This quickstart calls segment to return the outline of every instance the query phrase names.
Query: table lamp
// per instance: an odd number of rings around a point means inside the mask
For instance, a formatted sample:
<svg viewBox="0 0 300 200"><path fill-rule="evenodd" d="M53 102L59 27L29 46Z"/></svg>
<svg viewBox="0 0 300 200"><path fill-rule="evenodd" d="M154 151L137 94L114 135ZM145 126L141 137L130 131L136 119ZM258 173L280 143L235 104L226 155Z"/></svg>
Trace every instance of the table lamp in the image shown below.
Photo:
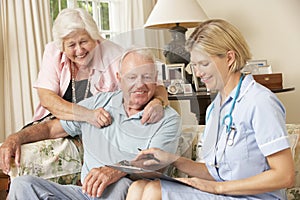
<svg viewBox="0 0 300 200"><path fill-rule="evenodd" d="M198 0L158 0L152 11L149 16L144 26L145 28L160 29L169 29L171 33L172 38L171 42L164 47L163 53L166 58L168 63L183 63L188 64L190 60L190 55L185 49L185 42L186 40L185 35L187 28L191 28L195 27L208 18L207 16L197 1Z"/></svg>

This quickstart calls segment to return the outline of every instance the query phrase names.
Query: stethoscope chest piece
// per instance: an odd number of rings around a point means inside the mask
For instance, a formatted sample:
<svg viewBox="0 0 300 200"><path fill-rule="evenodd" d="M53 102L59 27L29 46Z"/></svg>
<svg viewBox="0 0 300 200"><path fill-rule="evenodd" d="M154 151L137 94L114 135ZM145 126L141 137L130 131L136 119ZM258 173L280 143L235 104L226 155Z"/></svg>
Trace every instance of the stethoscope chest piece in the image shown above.
<svg viewBox="0 0 300 200"><path fill-rule="evenodd" d="M233 139L229 139L227 143L228 146L232 146L234 142Z"/></svg>
<svg viewBox="0 0 300 200"><path fill-rule="evenodd" d="M237 130L233 127L230 127L231 130L230 131L228 137L227 145L230 146L232 146L234 143L235 131Z"/></svg>

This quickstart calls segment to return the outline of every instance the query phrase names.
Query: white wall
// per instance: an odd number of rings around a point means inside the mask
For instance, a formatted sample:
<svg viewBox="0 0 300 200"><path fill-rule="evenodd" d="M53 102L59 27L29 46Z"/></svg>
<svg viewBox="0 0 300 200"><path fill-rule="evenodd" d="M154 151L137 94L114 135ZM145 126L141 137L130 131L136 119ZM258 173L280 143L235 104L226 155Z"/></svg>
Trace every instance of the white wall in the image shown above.
<svg viewBox="0 0 300 200"><path fill-rule="evenodd" d="M300 107L299 103L300 97L300 0L228 0L224 1L218 0L198 0L199 3L205 11L209 18L219 18L227 20L239 28L245 37L251 49L253 55L253 59L267 59L269 64L272 66L273 72L283 72L283 85L286 87L294 86L297 90L290 92L276 94L285 106L287 111L287 123L300 123ZM187 36L192 31L190 30Z"/></svg>

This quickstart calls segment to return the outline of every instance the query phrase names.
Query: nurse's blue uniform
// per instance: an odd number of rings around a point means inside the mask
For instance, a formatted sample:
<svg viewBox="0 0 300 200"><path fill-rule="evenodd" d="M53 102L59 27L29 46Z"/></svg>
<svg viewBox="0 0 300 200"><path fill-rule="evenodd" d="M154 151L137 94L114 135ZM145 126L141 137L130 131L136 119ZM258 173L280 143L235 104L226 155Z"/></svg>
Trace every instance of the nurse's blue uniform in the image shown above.
<svg viewBox="0 0 300 200"><path fill-rule="evenodd" d="M256 82L254 80L252 75L247 75L241 82L239 90L238 85L231 93L221 106L220 104L221 98L219 93L212 103L207 109L206 126L202 139L203 143L201 150L202 157L210 173L216 181L226 181L243 179L249 177L259 174L269 169L266 157L273 154L290 147L285 125L285 109L274 93ZM162 190L162 200L203 199L214 199L286 199L285 190L278 190L266 193L254 195L235 196L210 194L184 185L163 180L161 180ZM228 116L231 109L232 122L231 127Z"/></svg>

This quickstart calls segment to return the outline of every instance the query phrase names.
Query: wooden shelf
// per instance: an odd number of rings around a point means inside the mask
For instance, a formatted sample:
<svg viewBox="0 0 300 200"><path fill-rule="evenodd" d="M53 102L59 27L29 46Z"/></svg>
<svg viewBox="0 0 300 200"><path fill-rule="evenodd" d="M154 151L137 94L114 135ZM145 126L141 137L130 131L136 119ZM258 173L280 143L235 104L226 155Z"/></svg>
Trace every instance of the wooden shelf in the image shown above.
<svg viewBox="0 0 300 200"><path fill-rule="evenodd" d="M294 91L295 89L295 87L287 87L289 88L275 89L271 89L272 92L277 93L281 93L285 92Z"/></svg>

